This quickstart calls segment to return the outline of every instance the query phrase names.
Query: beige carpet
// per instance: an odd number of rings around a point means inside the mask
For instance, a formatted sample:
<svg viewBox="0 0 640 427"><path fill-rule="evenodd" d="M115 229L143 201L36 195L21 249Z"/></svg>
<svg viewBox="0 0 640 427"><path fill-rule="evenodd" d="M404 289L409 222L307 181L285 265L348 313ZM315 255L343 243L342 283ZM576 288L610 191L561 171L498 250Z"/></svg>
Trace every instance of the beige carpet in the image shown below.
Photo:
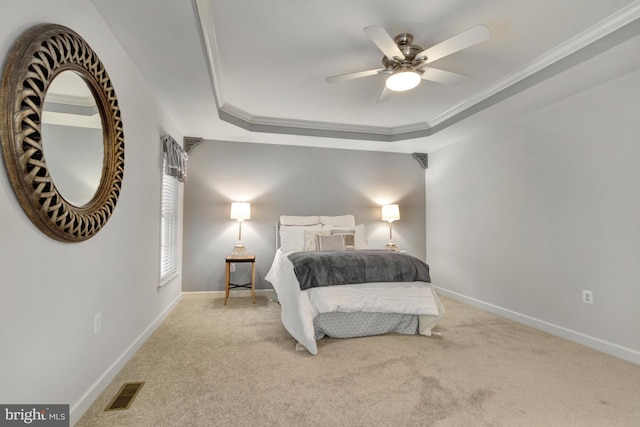
<svg viewBox="0 0 640 427"><path fill-rule="evenodd" d="M392 335L344 340L325 338L320 340L318 357L294 350L294 341L280 324L278 304L263 298L254 306L248 298L231 297L226 307L221 300L198 294L185 294L184 298L81 419L76 426L473 426L640 426L640 366L588 349L447 298L442 299L449 312L438 328L443 337ZM146 383L128 410L107 412L103 411L124 382L142 382Z"/></svg>

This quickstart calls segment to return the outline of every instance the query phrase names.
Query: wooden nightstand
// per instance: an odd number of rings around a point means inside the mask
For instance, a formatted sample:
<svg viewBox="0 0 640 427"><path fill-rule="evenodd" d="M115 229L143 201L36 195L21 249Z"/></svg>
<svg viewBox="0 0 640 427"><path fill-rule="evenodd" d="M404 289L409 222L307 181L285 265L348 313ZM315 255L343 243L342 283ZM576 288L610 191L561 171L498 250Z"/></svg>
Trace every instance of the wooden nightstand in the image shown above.
<svg viewBox="0 0 640 427"><path fill-rule="evenodd" d="M253 254L240 257L228 256L225 258L226 266L226 290L224 304L225 306L227 304L227 300L229 296L229 292L230 288L239 288L237 287L250 288L251 290L251 294L253 303L256 304L255 289L255 262L256 258ZM230 283L231 263L246 263L251 263L251 282L244 284L236 284Z"/></svg>

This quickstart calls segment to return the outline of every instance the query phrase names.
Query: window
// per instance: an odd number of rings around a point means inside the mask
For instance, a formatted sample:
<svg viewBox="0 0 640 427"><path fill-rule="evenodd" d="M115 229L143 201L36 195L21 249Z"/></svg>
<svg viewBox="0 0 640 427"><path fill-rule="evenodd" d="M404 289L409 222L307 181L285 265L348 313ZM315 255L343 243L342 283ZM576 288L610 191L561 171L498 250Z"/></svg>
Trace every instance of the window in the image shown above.
<svg viewBox="0 0 640 427"><path fill-rule="evenodd" d="M177 274L178 254L179 186L179 182L184 182L186 178L186 164L189 156L176 141L169 135L164 135L162 139L163 146L162 185L161 230L160 286L168 282L171 277Z"/></svg>
<svg viewBox="0 0 640 427"><path fill-rule="evenodd" d="M168 175L163 167L162 181L161 238L161 249L160 278L161 282L177 272L178 220L178 199L179 185L177 177ZM164 161L166 164L166 155Z"/></svg>

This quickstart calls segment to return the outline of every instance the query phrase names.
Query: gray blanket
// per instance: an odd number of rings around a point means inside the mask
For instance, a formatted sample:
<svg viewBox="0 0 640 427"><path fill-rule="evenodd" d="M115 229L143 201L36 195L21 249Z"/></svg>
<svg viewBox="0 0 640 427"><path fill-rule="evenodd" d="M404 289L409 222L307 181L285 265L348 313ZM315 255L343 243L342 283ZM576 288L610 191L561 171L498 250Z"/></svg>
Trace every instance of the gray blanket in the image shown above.
<svg viewBox="0 0 640 427"><path fill-rule="evenodd" d="M427 264L417 258L407 254L383 250L365 250L361 251L337 251L333 252L313 251L295 252L287 256L292 263L301 289L304 290L314 287L377 282L406 282L419 281L430 282L429 268Z"/></svg>

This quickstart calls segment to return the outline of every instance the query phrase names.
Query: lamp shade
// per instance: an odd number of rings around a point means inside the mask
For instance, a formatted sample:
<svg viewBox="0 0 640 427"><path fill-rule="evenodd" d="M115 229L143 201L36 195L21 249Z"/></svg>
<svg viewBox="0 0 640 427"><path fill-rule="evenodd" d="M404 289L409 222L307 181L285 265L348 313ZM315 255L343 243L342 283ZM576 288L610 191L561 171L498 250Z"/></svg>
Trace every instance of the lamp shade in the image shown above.
<svg viewBox="0 0 640 427"><path fill-rule="evenodd" d="M386 205L382 206L382 220L391 222L400 219L399 208L398 204L389 204L391 205Z"/></svg>
<svg viewBox="0 0 640 427"><path fill-rule="evenodd" d="M232 202L231 207L231 211L230 218L235 220L242 221L251 218L250 211L250 202Z"/></svg>

